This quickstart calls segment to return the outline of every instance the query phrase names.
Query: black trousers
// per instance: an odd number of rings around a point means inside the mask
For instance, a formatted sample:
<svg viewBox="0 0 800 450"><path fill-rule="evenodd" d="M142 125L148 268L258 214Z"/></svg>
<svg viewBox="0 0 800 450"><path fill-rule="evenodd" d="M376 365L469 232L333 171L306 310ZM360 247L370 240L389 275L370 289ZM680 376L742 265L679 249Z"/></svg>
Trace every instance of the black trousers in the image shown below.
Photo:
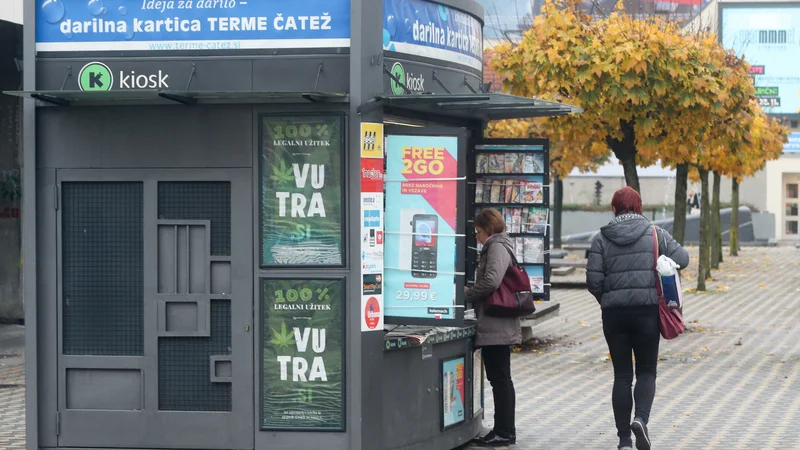
<svg viewBox="0 0 800 450"><path fill-rule="evenodd" d="M510 346L505 345L501 346L487 346L482 348L482 355L487 377L492 387L494 402L494 432L503 437L516 436L515 419L515 391L511 376L510 358L511 352Z"/></svg>
<svg viewBox="0 0 800 450"><path fill-rule="evenodd" d="M635 399L635 410L634 415L648 423L656 387L656 373L660 338L658 306L645 306L643 307L624 307L603 309L602 313L604 334L608 345L614 371L614 384L612 392L612 402L617 430L621 441L629 442L631 438L630 424L632 420L631 413ZM632 396L631 388L634 376L632 352L635 358L635 367L636 383Z"/></svg>

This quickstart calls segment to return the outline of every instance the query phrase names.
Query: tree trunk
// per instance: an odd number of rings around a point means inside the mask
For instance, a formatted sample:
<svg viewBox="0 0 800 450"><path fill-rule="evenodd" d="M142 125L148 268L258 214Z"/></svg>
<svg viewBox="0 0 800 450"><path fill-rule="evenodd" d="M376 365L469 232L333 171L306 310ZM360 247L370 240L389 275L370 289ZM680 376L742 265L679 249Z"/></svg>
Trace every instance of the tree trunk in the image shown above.
<svg viewBox="0 0 800 450"><path fill-rule="evenodd" d="M735 176L732 180L732 207L731 218L730 241L730 256L738 256L739 242L738 229L739 215L738 217L739 209L739 184L738 180Z"/></svg>
<svg viewBox="0 0 800 450"><path fill-rule="evenodd" d="M675 197L674 218L672 235L675 240L682 245L684 245L685 235L685 231L687 216L687 197L688 175L689 168L688 164L681 164L677 166Z"/></svg>
<svg viewBox="0 0 800 450"><path fill-rule="evenodd" d="M620 120L620 129L622 132L622 140L607 138L607 144L623 167L627 185L641 194L638 176L636 169L636 158L637 154L635 130L634 129L634 122L630 121Z"/></svg>
<svg viewBox="0 0 800 450"><path fill-rule="evenodd" d="M700 230L699 261L698 268L697 291L706 291L706 280L710 274L710 262L709 258L710 242L710 218L711 220L709 197L709 172L702 168L699 169L702 187L701 192L701 207Z"/></svg>
<svg viewBox="0 0 800 450"><path fill-rule="evenodd" d="M720 263L724 262L723 247L722 231L721 214L721 196L720 192L721 186L721 175L720 178L720 183L715 187L716 191L715 195L717 199L716 211L717 235L716 234L718 252L717 256L718 260L717 269L718 269Z"/></svg>
<svg viewBox="0 0 800 450"><path fill-rule="evenodd" d="M553 219L552 223L553 227L553 248L561 248L562 222L563 192L563 181L559 178L555 176L554 198Z"/></svg>
<svg viewBox="0 0 800 450"><path fill-rule="evenodd" d="M636 168L635 153L633 155L624 159L618 157L623 166L626 182L626 184L634 189L641 194L638 175Z"/></svg>
<svg viewBox="0 0 800 450"><path fill-rule="evenodd" d="M711 209L711 268L718 271L721 260L721 227L720 204L720 190L721 176L719 172L713 171L713 195Z"/></svg>

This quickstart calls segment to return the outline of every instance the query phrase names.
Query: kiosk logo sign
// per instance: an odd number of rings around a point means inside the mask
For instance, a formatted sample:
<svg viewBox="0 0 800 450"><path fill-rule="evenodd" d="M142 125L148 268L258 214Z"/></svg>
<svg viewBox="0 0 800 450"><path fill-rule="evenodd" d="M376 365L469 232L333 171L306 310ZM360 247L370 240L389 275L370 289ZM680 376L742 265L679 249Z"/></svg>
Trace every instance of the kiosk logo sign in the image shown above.
<svg viewBox="0 0 800 450"><path fill-rule="evenodd" d="M83 67L79 74L79 88L83 91L107 91L112 89L114 79L110 68L106 65L100 62L91 62Z"/></svg>
<svg viewBox="0 0 800 450"><path fill-rule="evenodd" d="M409 91L415 91L420 92L424 91L424 78L422 74L416 75L410 72L407 74L403 65L399 62L395 62L390 73L401 83L399 83L393 79L391 79L391 89L393 94L398 95L402 95L406 92L401 84L404 84Z"/></svg>
<svg viewBox="0 0 800 450"><path fill-rule="evenodd" d="M113 89L115 79L112 71L109 66L101 62L91 62L84 66L79 73L79 88L83 91L107 91ZM118 76L119 84L118 89L168 89L169 85L168 80L170 76L159 69L157 73L147 74L137 74L135 70L127 71L120 70Z"/></svg>

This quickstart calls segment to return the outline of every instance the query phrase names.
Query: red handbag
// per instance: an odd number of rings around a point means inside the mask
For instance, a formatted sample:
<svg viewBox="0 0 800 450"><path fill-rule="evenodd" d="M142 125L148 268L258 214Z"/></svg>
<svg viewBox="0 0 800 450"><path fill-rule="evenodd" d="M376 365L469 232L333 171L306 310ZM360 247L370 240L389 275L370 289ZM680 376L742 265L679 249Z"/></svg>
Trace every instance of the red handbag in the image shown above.
<svg viewBox="0 0 800 450"><path fill-rule="evenodd" d="M662 287L660 277L657 268L657 261L659 253L657 232L654 225L652 229L653 234L654 266L660 321L660 332L663 337L668 340L674 339L684 332L686 328L681 313L676 309L669 308L663 295Z"/></svg>
<svg viewBox="0 0 800 450"><path fill-rule="evenodd" d="M501 317L518 317L532 314L535 310L535 306L533 294L531 291L530 281L527 272L518 263L514 255L508 248L504 246L509 253L512 259L512 264L508 268L499 287L485 299L483 312L488 316Z"/></svg>

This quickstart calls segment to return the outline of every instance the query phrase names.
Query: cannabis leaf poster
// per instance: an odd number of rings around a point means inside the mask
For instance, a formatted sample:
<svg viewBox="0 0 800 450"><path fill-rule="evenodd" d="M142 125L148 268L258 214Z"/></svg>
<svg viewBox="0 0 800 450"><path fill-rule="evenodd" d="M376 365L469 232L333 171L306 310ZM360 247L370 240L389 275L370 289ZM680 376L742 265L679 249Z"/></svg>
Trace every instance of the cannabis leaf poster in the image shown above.
<svg viewBox="0 0 800 450"><path fill-rule="evenodd" d="M260 182L261 186L261 266L343 266L343 227L342 132L343 120L341 115L309 115L288 117L263 116L261 126Z"/></svg>
<svg viewBox="0 0 800 450"><path fill-rule="evenodd" d="M295 429L344 430L344 328L343 279L261 279L261 286L263 303L262 340L262 375L261 430Z"/></svg>

